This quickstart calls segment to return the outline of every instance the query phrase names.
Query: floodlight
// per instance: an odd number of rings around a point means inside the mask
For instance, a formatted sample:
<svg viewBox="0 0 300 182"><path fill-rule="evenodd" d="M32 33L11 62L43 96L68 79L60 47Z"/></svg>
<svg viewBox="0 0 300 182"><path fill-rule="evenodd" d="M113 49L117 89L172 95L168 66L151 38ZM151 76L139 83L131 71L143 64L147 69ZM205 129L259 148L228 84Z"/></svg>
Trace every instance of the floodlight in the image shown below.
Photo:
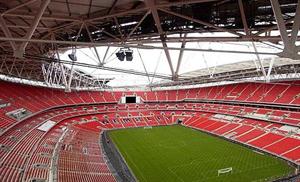
<svg viewBox="0 0 300 182"><path fill-rule="evenodd" d="M73 61L77 61L76 53L74 52L70 53L72 54L68 54L68 57Z"/></svg>
<svg viewBox="0 0 300 182"><path fill-rule="evenodd" d="M126 61L132 61L133 59L133 51L129 48L120 48L120 49L116 54L117 58L121 61L125 61L124 60L126 56Z"/></svg>
<svg viewBox="0 0 300 182"><path fill-rule="evenodd" d="M125 54L123 50L121 50L116 53L117 58L121 61L124 61L125 57Z"/></svg>
<svg viewBox="0 0 300 182"><path fill-rule="evenodd" d="M72 53L67 55L69 56L68 57L73 61L77 61L76 51L76 47L73 48L72 46Z"/></svg>
<svg viewBox="0 0 300 182"><path fill-rule="evenodd" d="M132 61L133 59L133 51L129 49L125 51L126 55L126 60L128 61Z"/></svg>

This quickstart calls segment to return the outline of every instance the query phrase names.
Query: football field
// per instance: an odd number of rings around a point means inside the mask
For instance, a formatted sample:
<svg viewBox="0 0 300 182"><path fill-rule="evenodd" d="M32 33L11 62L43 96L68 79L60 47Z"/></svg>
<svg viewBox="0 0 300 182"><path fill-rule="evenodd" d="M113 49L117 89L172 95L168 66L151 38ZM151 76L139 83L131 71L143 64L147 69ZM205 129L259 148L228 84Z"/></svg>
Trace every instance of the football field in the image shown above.
<svg viewBox="0 0 300 182"><path fill-rule="evenodd" d="M142 182L157 182L161 181L168 182L194 182L203 181L207 182L214 181L242 182L253 181L268 181L292 173L294 169L285 162L268 155L264 155L253 151L247 148L207 134L188 128L177 125L175 126L153 127L152 129L136 128L110 131L109 136L115 144L138 180ZM218 176L218 170L232 167L232 171Z"/></svg>

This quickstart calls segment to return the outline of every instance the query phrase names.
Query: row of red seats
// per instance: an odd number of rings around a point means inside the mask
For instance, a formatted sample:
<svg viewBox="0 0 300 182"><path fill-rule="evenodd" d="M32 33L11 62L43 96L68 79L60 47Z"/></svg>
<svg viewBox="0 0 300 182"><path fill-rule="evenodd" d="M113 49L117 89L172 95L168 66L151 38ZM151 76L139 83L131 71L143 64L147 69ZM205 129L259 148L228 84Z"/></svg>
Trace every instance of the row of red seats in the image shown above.
<svg viewBox="0 0 300 182"><path fill-rule="evenodd" d="M259 117L263 120L267 120L280 123L285 124L296 126L300 126L300 113L298 112L287 111L270 109L258 108L253 107L237 106L222 104L195 104L196 111L199 107L201 111L213 112L218 113L233 115L235 115L245 117ZM187 109L189 108L188 106Z"/></svg>
<svg viewBox="0 0 300 182"><path fill-rule="evenodd" d="M41 87L36 87L0 81L0 87L4 88L0 94L0 99L10 103L16 108L24 107L33 112L36 112L49 107L61 105L69 105L83 103L115 102L118 102L123 95L137 95L142 97L146 101L175 101L189 98L190 99L228 100L255 102L280 103L300 105L300 99L298 99L300 92L300 85L288 82L286 83L242 83L218 86L193 89L170 90L166 91L124 92L82 91L67 93L62 90L45 88Z"/></svg>
<svg viewBox="0 0 300 182"><path fill-rule="evenodd" d="M179 103L177 104L144 104L134 105L136 104L128 105L111 105L85 106L77 107L80 108L85 108L90 110L94 110L96 108L99 110L115 112L116 110L121 111L127 110L130 111L137 109L159 109L167 112L167 110L174 110L178 109L183 110L187 110L204 111L209 112L226 114L239 116L246 117L257 114L264 119L275 122L295 126L300 126L300 113L296 112L288 111L276 110L260 108L249 107L241 106L237 106L221 104L206 104L194 103L196 104L188 103ZM7 123L5 122L1 122L4 126L0 129L4 130L18 121L14 121L6 116L2 117L8 120L9 118L11 122ZM131 126L136 126L131 124L133 122L126 122ZM123 115L122 120L128 120ZM155 120L149 120L155 123ZM120 119L117 118L116 121Z"/></svg>
<svg viewBox="0 0 300 182"><path fill-rule="evenodd" d="M173 120L167 112L166 114L168 115L161 115L161 113L156 111L150 112L152 111L144 111L142 110L138 112L119 112L107 114L93 114L86 116L75 118L73 119L73 123L79 124L78 125L78 127L81 128L87 129L99 132L102 128L109 129L122 128L137 127L156 126L173 124L176 120L174 117Z"/></svg>
<svg viewBox="0 0 300 182"><path fill-rule="evenodd" d="M257 102L274 103L283 104L287 104L300 105L300 85L296 83L290 82L285 83L241 83L225 85L192 89L171 90L167 91L162 91L146 92L141 95L145 100L154 101L173 101L187 99L197 99L220 100L238 101Z"/></svg>

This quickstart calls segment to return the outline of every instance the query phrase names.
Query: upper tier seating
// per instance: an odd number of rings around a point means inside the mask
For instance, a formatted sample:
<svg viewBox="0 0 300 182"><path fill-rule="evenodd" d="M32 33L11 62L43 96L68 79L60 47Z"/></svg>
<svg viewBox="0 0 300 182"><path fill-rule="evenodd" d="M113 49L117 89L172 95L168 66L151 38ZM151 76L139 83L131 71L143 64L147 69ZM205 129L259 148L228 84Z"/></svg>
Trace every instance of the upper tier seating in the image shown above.
<svg viewBox="0 0 300 182"><path fill-rule="evenodd" d="M0 98L9 102L18 107L23 106L32 111L37 111L41 109L57 105L75 104L82 103L109 102L116 102L120 100L121 96L126 95L136 95L141 96L144 101L173 101L187 99L200 99L223 100L234 101L257 102L299 105L300 103L300 84L293 84L293 82L281 83L242 83L218 86L194 89L186 89L163 91L158 91L150 92L152 91L138 92L109 92L89 91L85 91L66 93L60 90L40 87L36 87L0 81L0 88L6 88L1 90L0 94Z"/></svg>

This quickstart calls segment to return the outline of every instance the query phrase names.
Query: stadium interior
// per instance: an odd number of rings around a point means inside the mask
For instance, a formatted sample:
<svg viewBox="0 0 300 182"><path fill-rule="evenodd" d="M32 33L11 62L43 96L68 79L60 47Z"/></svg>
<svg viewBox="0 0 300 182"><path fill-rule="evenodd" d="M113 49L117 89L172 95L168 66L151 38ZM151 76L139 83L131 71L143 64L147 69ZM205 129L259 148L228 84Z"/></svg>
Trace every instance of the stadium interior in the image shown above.
<svg viewBox="0 0 300 182"><path fill-rule="evenodd" d="M97 182L138 181L207 181L300 181L300 0L75 0L0 0L0 182L54 182L93 181Z"/></svg>

